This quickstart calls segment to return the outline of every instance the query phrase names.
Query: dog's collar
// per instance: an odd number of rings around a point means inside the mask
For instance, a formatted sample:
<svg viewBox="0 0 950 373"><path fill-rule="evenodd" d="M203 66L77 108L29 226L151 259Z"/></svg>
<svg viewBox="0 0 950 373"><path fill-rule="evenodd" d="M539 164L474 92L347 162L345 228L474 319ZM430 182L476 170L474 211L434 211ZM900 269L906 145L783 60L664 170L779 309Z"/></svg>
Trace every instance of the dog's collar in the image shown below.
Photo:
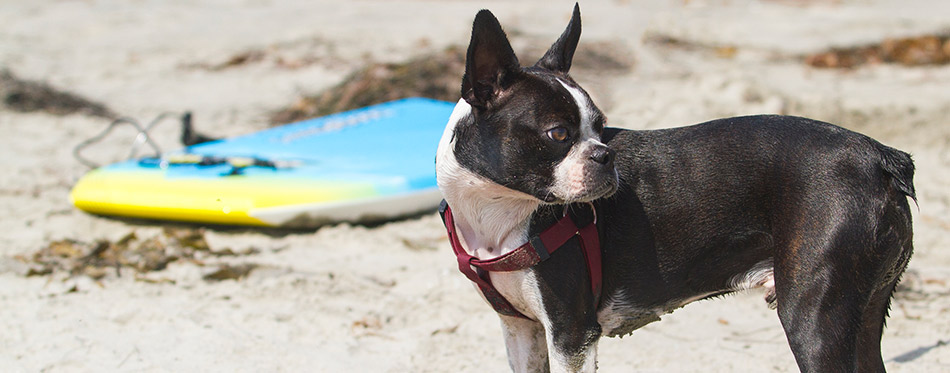
<svg viewBox="0 0 950 373"><path fill-rule="evenodd" d="M508 253L489 260L481 260L469 254L462 245L457 233L451 209L444 199L439 208L452 248L456 255L460 271L468 278L476 284L496 312L503 315L530 319L519 311L492 285L488 272L505 272L527 269L549 258L551 254L573 237L579 235L581 247L587 264L595 308L599 303L602 279L601 254L598 231L596 225L596 212L592 204L590 207L594 214L594 220L580 229L567 211L561 219L538 235L531 237L528 242Z"/></svg>

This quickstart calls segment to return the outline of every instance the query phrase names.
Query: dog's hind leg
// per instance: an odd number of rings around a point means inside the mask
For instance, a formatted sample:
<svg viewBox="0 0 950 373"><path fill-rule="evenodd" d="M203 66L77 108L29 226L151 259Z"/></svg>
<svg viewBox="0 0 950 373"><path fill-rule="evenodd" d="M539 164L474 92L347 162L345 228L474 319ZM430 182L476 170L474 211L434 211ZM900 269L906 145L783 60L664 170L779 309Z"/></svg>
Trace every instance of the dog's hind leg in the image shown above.
<svg viewBox="0 0 950 373"><path fill-rule="evenodd" d="M778 313L799 367L804 372L884 372L880 346L883 326L892 293L912 254L912 227L910 210L907 197L914 197L911 181L913 167L905 153L907 160L890 160L904 169L888 172L888 165L883 166L889 176L900 183L878 179L879 171L872 169L862 173L860 165L841 164L827 169L848 170L851 175L868 175L871 179L825 179L817 176L808 180L814 184L802 189L805 193L789 193L790 199L781 201L785 208L772 217L775 241L774 272ZM832 180L850 181L846 185Z"/></svg>
<svg viewBox="0 0 950 373"><path fill-rule="evenodd" d="M792 294L782 285L784 281L777 280L776 285L778 304L778 313L789 342L791 349L802 372L853 372L855 367L856 336L860 330L857 320L861 318L860 306L854 304L863 301L856 296L850 296L847 302L820 294L829 290L817 283L808 284L804 293Z"/></svg>
<svg viewBox="0 0 950 373"><path fill-rule="evenodd" d="M499 315L501 322L510 366L513 372L549 372L548 353L543 325L535 321L514 317Z"/></svg>
<svg viewBox="0 0 950 373"><path fill-rule="evenodd" d="M885 211L883 222L878 225L878 236L877 257L882 259L878 262L880 287L872 295L863 316L857 342L857 353L859 372L885 372L881 350L881 340L889 307L894 290L899 282L902 274L906 268L913 251L910 214L904 201L900 201L896 204L891 204ZM900 195L901 200L905 199Z"/></svg>
<svg viewBox="0 0 950 373"><path fill-rule="evenodd" d="M883 315L868 308L873 295L880 286L880 261L875 257L874 233L857 219L845 217L823 221L830 227L804 229L798 227L777 236L774 269L778 314L801 372L853 372L857 370L858 358L858 338L871 318L881 323ZM796 224L817 225L818 219L796 220Z"/></svg>
<svg viewBox="0 0 950 373"><path fill-rule="evenodd" d="M885 288L880 289L872 295L872 297L863 316L861 324L861 329L858 335L856 348L857 350L857 357L858 371L863 372L885 372L885 368L881 351L881 339L885 322L887 316L891 295L896 285L895 281Z"/></svg>

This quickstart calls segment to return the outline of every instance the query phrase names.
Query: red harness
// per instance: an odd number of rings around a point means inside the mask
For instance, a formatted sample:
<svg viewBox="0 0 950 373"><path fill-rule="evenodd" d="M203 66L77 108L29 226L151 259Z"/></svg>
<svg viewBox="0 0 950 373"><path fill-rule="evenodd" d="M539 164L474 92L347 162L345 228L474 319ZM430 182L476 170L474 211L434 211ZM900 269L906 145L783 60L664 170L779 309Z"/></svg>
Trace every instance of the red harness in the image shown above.
<svg viewBox="0 0 950 373"><path fill-rule="evenodd" d="M595 307L599 303L602 275L599 235L596 225L596 210L593 222L579 229L570 214L565 214L563 218L537 236L532 236L527 243L508 253L489 260L482 260L468 254L463 247L457 234L452 211L443 199L440 210L451 245L457 257L459 268L464 275L476 284L495 311L503 315L530 319L517 310L491 283L488 272L506 272L527 269L547 259L570 239L576 235L580 235L580 242L588 269Z"/></svg>

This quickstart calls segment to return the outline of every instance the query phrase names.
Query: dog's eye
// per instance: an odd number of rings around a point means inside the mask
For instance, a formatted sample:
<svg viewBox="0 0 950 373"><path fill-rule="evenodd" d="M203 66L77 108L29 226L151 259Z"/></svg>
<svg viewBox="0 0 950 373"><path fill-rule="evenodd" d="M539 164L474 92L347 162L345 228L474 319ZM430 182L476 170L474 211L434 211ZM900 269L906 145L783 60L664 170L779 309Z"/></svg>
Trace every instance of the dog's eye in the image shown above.
<svg viewBox="0 0 950 373"><path fill-rule="evenodd" d="M547 131L546 133L549 138L557 142L567 142L570 138L568 130L562 127L557 127Z"/></svg>

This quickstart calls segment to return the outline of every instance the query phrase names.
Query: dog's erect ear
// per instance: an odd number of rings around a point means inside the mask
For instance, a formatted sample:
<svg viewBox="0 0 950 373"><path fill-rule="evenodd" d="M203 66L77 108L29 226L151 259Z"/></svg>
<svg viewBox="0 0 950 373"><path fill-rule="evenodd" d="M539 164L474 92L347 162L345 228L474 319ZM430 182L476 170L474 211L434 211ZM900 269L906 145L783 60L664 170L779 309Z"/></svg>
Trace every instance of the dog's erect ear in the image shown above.
<svg viewBox="0 0 950 373"><path fill-rule="evenodd" d="M467 53L465 69L461 91L461 95L471 106L484 109L492 99L502 90L506 88L521 71L521 67L500 24L489 10L481 10L474 19L471 41Z"/></svg>
<svg viewBox="0 0 950 373"><path fill-rule="evenodd" d="M575 3L572 17L567 27L556 42L550 48L541 59L537 62L535 66L547 69L556 72L567 73L571 67L572 59L578 43L581 32L581 21L580 17L579 4Z"/></svg>

